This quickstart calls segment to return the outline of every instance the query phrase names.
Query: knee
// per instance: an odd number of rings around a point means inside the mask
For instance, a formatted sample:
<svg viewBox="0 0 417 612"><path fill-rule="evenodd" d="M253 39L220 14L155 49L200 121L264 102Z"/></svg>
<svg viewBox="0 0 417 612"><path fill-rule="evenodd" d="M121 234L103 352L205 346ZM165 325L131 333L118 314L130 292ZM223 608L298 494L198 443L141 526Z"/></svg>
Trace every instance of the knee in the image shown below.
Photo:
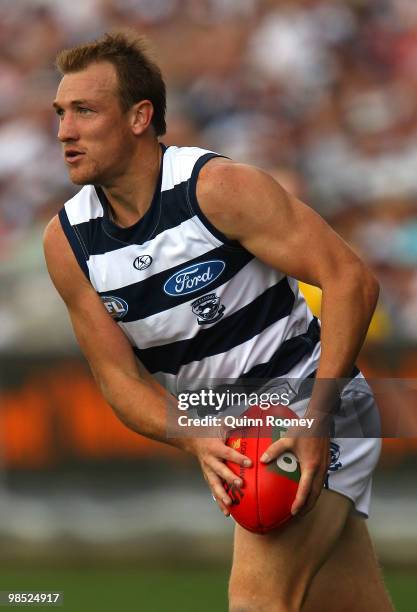
<svg viewBox="0 0 417 612"><path fill-rule="evenodd" d="M229 612L299 612L301 608L291 606L291 604L284 604L276 601L272 602L263 602L248 601L241 599L234 602L231 601L229 607Z"/></svg>
<svg viewBox="0 0 417 612"><path fill-rule="evenodd" d="M254 573L232 571L229 583L228 596L229 594L229 612L298 612L301 610L305 589L304 581L299 575L297 580L277 580L276 574L265 575Z"/></svg>
<svg viewBox="0 0 417 612"><path fill-rule="evenodd" d="M267 610L265 603L260 596L260 593L255 590L248 589L248 585L233 586L233 584L229 584L229 612L263 612Z"/></svg>
<svg viewBox="0 0 417 612"><path fill-rule="evenodd" d="M229 606L229 612L250 612L250 608L244 602L242 603L237 603L236 605L231 603Z"/></svg>
<svg viewBox="0 0 417 612"><path fill-rule="evenodd" d="M247 600L243 598L237 598L239 599L229 601L229 612L266 612L271 609L260 603L252 600Z"/></svg>
<svg viewBox="0 0 417 612"><path fill-rule="evenodd" d="M229 589L229 612L300 612L300 607L296 602L274 595L263 593L258 591L237 590Z"/></svg>

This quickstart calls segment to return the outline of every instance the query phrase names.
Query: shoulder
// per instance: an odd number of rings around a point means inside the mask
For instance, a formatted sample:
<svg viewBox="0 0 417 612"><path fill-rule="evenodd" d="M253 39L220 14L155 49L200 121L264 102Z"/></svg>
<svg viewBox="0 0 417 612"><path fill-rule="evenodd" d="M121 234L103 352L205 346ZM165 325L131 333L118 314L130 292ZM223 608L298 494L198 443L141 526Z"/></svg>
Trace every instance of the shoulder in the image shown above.
<svg viewBox="0 0 417 612"><path fill-rule="evenodd" d="M46 262L48 266L49 271L53 270L53 272L58 271L60 266L65 267L65 269L75 267L76 262L71 250L64 232L62 226L59 215L55 215L49 222L44 230L43 241L44 250Z"/></svg>
<svg viewBox="0 0 417 612"><path fill-rule="evenodd" d="M46 226L43 237L43 244L46 264L51 278L60 293L61 279L65 282L65 272L72 264L66 238L63 231L59 216L55 215Z"/></svg>
<svg viewBox="0 0 417 612"><path fill-rule="evenodd" d="M257 167L250 165L236 162L223 158L213 158L202 168L198 182L199 190L203 195L209 193L213 195L225 193L230 196L234 193L241 195L245 194L249 195L260 190L264 191L265 189L280 193L284 195L286 192L272 176L265 171Z"/></svg>
<svg viewBox="0 0 417 612"><path fill-rule="evenodd" d="M89 285L77 262L63 230L58 214L51 219L44 231L43 242L46 265L52 281L59 292L65 301L69 300L74 292L74 287L85 286Z"/></svg>
<svg viewBox="0 0 417 612"><path fill-rule="evenodd" d="M62 246L65 237L62 228L58 215L55 215L48 223L44 231L43 238L44 249L46 255L51 255L57 249Z"/></svg>
<svg viewBox="0 0 417 612"><path fill-rule="evenodd" d="M239 227L262 220L264 223L271 216L275 217L279 211L284 209L288 202L288 194L268 173L254 166L235 162L220 158L215 158L207 163L202 169L197 184L197 198L201 209L213 224L230 237L239 238Z"/></svg>

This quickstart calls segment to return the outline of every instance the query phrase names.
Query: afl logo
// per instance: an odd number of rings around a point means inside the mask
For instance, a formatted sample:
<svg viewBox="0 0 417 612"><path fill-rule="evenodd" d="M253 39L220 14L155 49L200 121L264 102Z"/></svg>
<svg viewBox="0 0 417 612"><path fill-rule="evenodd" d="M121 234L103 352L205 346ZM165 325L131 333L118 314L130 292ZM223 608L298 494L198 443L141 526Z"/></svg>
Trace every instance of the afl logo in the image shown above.
<svg viewBox="0 0 417 612"><path fill-rule="evenodd" d="M106 309L113 319L118 321L125 317L128 311L128 305L125 300L118 297L110 296L100 296L103 303Z"/></svg>
<svg viewBox="0 0 417 612"><path fill-rule="evenodd" d="M140 271L143 270L147 269L151 264L153 260L153 258L149 255L141 255L143 256L139 256L134 260L133 265L136 269Z"/></svg>
<svg viewBox="0 0 417 612"><path fill-rule="evenodd" d="M193 293L202 289L214 282L223 272L225 268L225 262L221 260L211 260L205 262L197 263L182 269L170 277L165 283L163 288L165 293L171 296L178 296Z"/></svg>

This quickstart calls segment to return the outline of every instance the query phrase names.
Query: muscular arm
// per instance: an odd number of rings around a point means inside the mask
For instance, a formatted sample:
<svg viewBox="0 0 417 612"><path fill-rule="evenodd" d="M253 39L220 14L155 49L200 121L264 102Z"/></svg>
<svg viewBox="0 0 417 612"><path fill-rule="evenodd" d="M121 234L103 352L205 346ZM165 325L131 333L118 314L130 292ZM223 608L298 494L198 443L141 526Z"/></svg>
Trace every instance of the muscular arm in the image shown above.
<svg viewBox="0 0 417 612"><path fill-rule="evenodd" d="M229 162L209 163L203 170L198 185L197 195L202 209L212 223L229 238L236 239L249 251L262 261L292 277L321 288L323 293L321 318L322 326L322 353L317 374L317 378L333 378L349 376L365 337L378 296L378 284L367 267L321 217L310 208L289 194L269 175L255 168Z"/></svg>
<svg viewBox="0 0 417 612"><path fill-rule="evenodd" d="M321 336L321 355L313 391L306 415L315 417L316 429L313 438L282 439L271 445L262 458L267 463L287 450L293 450L300 460L302 476L292 511L305 513L313 507L322 488L329 460L329 420L326 415L332 413L338 404L338 391L333 379L350 376L356 359L365 337L378 298L378 284L366 266L317 213L289 194L267 174L255 168L216 159L204 167L197 185L197 197L203 211L212 224L230 238L237 240L260 260L288 275L322 289Z"/></svg>
<svg viewBox="0 0 417 612"><path fill-rule="evenodd" d="M168 403L176 400L137 362L127 337L108 313L97 294L79 267L61 227L58 217L54 217L46 229L44 239L45 258L52 281L67 306L78 343L89 363L95 378L103 395L121 421L134 431L150 438L170 444L194 454L199 460L206 478L223 512L228 515L227 507L230 503L230 498L226 495L221 482L221 477L231 483L236 477L234 473L224 465L223 460L228 459L240 464L245 460L244 456L227 446L219 439L198 439L187 437L167 438L167 411Z"/></svg>
<svg viewBox="0 0 417 612"><path fill-rule="evenodd" d="M45 255L49 273L54 284L67 306L76 337L81 348L89 363L95 378L104 396L122 421L133 430L156 440L166 441L166 407L169 397L162 387L145 379L145 372L140 373L136 359L127 338L107 312L97 294L80 269L73 255L56 216L47 227L44 241Z"/></svg>

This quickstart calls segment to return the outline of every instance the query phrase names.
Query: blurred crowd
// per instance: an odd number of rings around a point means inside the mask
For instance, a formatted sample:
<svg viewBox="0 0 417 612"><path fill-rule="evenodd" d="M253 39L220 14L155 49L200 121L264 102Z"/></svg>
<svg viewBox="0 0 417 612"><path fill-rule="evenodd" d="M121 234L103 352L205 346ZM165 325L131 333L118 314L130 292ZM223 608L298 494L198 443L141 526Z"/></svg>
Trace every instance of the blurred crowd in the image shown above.
<svg viewBox="0 0 417 612"><path fill-rule="evenodd" d="M2 0L0 7L0 237L0 299L1 351L21 340L23 318L33 316L33 331L49 325L55 297L49 297L39 240L43 226L75 191L68 179L56 138L57 120L51 107L59 78L53 64L57 50L97 37L107 30L129 27L148 36L168 85L168 133L162 140L167 144L202 146L266 169L288 189L317 209L374 269L383 287L373 340L417 342L417 6L416 0L181 0L18 0ZM54 335L41 333L44 341Z"/></svg>

